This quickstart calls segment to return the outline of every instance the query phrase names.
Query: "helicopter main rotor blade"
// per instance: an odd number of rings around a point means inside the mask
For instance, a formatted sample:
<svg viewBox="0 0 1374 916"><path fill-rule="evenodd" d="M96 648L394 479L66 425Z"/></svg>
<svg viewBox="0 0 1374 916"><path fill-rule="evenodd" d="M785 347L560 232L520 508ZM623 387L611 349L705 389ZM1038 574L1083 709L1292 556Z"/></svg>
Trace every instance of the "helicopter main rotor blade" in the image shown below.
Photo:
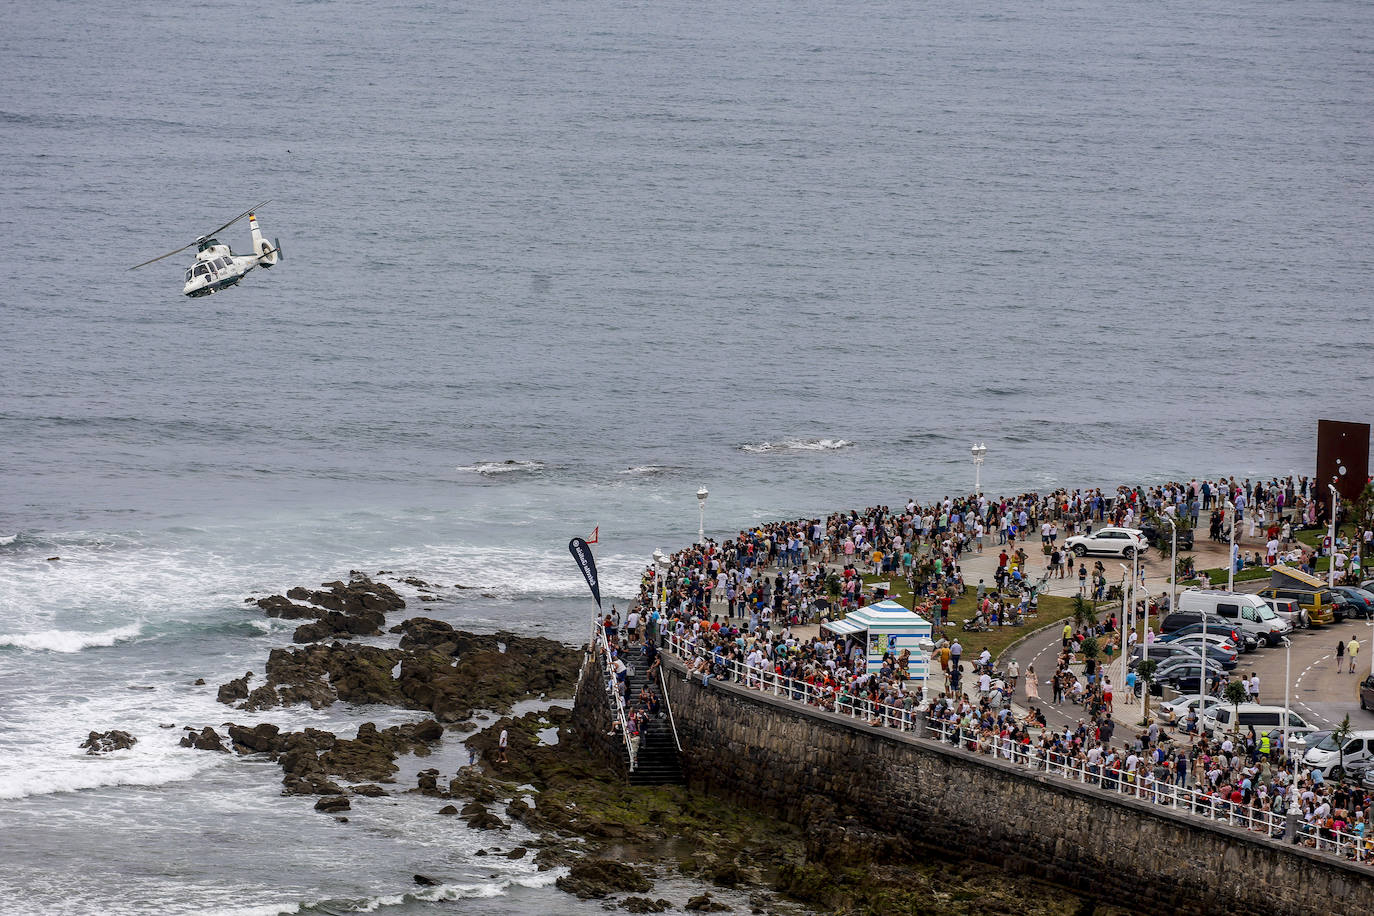
<svg viewBox="0 0 1374 916"><path fill-rule="evenodd" d="M175 250L149 260L127 269L132 271L180 253L198 244L198 242L194 242Z"/></svg>
<svg viewBox="0 0 1374 916"><path fill-rule="evenodd" d="M270 199L262 202L247 210L230 220L228 222L206 234L206 237L214 236L235 223L253 213L270 202Z"/></svg>

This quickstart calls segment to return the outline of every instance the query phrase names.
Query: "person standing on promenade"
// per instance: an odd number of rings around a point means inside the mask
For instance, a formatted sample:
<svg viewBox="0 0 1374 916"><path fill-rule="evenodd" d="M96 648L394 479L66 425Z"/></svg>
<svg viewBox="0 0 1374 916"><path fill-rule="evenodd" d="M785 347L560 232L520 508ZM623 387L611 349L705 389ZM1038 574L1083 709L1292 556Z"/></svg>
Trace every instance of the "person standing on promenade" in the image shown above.
<svg viewBox="0 0 1374 916"><path fill-rule="evenodd" d="M1347 646L1347 655L1349 659L1349 673L1356 673L1356 657L1360 648L1360 644L1357 638L1352 636Z"/></svg>
<svg viewBox="0 0 1374 916"><path fill-rule="evenodd" d="M1341 671L1345 653L1345 646L1344 641L1338 640L1335 654L1336 662L1336 669L1338 673Z"/></svg>

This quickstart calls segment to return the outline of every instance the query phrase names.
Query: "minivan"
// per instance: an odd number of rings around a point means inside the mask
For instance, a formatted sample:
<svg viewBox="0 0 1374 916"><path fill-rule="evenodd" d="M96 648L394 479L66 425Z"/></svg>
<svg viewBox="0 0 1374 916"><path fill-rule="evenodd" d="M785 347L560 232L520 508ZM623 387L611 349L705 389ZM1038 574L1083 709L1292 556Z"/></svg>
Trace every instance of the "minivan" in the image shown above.
<svg viewBox="0 0 1374 916"><path fill-rule="evenodd" d="M1258 595L1262 598L1288 599L1294 601L1304 610L1311 625L1316 626L1325 626L1337 622L1334 611L1335 601L1331 592L1325 588L1309 590L1292 587L1280 587L1270 586L1261 589Z"/></svg>
<svg viewBox="0 0 1374 916"><path fill-rule="evenodd" d="M1229 704L1220 705L1204 713L1203 720L1204 732L1214 738L1223 734L1244 735L1252 726L1258 735L1270 734L1272 738L1283 733L1284 707L1247 703L1242 703L1238 708ZM1290 735L1306 734L1317 730L1315 726L1308 723L1297 713L1290 710L1288 714L1288 731Z"/></svg>
<svg viewBox="0 0 1374 916"><path fill-rule="evenodd" d="M1195 634L1203 632L1202 614L1195 612L1173 612L1164 617L1160 624L1160 633L1171 640L1177 634ZM1240 650L1246 652L1254 650L1258 645L1253 633L1241 633L1231 621L1226 621L1209 616L1206 622L1206 633L1225 637Z"/></svg>
<svg viewBox="0 0 1374 916"><path fill-rule="evenodd" d="M1253 635L1261 646L1276 646L1283 637L1292 631L1292 626L1279 618L1272 608L1261 598L1252 594L1228 592L1223 590L1193 588L1184 591L1179 598L1179 611L1201 613L1230 622L1240 631Z"/></svg>
<svg viewBox="0 0 1374 916"><path fill-rule="evenodd" d="M1344 768L1345 772L1360 772L1374 765L1374 730L1360 730L1351 732L1346 739L1343 752ZM1339 777L1339 773L1332 773L1331 768L1341 769L1342 751L1335 739L1335 735L1331 734L1307 750L1303 758L1303 763L1314 769L1321 770L1326 777Z"/></svg>

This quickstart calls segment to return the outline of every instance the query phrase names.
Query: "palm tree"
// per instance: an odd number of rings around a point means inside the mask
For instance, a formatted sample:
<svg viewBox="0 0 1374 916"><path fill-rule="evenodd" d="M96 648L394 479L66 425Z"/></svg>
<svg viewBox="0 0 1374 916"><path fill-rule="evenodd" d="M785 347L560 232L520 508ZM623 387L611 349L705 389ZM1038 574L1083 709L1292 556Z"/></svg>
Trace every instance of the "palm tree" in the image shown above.
<svg viewBox="0 0 1374 916"><path fill-rule="evenodd" d="M1339 757L1339 765L1341 776L1345 775L1344 762L1344 747L1351 735L1352 731L1349 714L1346 714L1339 726L1332 730L1331 738L1337 745Z"/></svg>
<svg viewBox="0 0 1374 916"><path fill-rule="evenodd" d="M1146 657L1136 666L1136 673L1141 685L1144 698L1144 720L1140 725L1149 725L1149 712L1150 690L1158 664L1157 660Z"/></svg>

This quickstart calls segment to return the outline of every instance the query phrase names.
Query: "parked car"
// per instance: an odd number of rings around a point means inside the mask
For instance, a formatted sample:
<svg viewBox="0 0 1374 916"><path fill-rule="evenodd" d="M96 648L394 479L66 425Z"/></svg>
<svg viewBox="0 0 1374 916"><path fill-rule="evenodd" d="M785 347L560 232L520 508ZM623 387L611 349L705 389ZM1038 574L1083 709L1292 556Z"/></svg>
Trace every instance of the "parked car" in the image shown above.
<svg viewBox="0 0 1374 916"><path fill-rule="evenodd" d="M1236 650L1243 652L1253 652L1259 645L1253 636L1246 636L1232 626L1230 621L1209 618L1206 622L1206 631L1211 639L1223 639ZM1202 633L1202 614L1185 614L1175 624L1178 628L1159 637L1166 642L1189 636L1197 636ZM1167 623L1174 614L1169 614L1163 621ZM1183 626L1177 626L1181 621Z"/></svg>
<svg viewBox="0 0 1374 916"><path fill-rule="evenodd" d="M1361 708L1367 710L1374 709L1374 675L1366 677L1361 683L1359 689L1359 699Z"/></svg>
<svg viewBox="0 0 1374 916"><path fill-rule="evenodd" d="M1356 617L1362 619L1367 619L1374 616L1374 594L1363 588L1351 586L1336 586L1331 590L1346 599L1345 605L1347 617Z"/></svg>
<svg viewBox="0 0 1374 916"><path fill-rule="evenodd" d="M1184 642L1195 644L1203 642L1216 647L1234 656L1240 654L1243 650L1233 643L1229 635L1225 635L1218 633L1202 634L1199 627L1187 627L1169 634L1157 637L1156 641L1169 643Z"/></svg>
<svg viewBox="0 0 1374 916"><path fill-rule="evenodd" d="M1149 545L1155 548L1162 554L1166 554L1174 547L1173 530L1165 523L1158 523L1153 520L1148 520L1141 523L1140 530ZM1180 526L1177 532L1177 540L1176 545L1178 551L1190 551L1194 549L1194 529L1190 527L1185 528Z"/></svg>
<svg viewBox="0 0 1374 916"><path fill-rule="evenodd" d="M1243 703L1236 707L1223 703L1204 713L1202 721L1204 734L1214 738L1226 734L1245 734L1252 726L1258 734L1282 735L1283 729L1284 707L1258 704ZM1317 730L1315 726L1309 724L1297 712L1289 710L1288 715L1288 731L1290 735L1310 733Z"/></svg>
<svg viewBox="0 0 1374 916"><path fill-rule="evenodd" d="M1081 557L1090 554L1117 556L1129 559L1138 554L1143 554L1148 548L1148 543L1139 529L1107 527L1092 533L1070 537L1065 542L1065 546L1077 556Z"/></svg>
<svg viewBox="0 0 1374 916"><path fill-rule="evenodd" d="M1156 711L1157 718L1163 723L1173 725L1183 723L1187 718L1190 711L1198 706L1198 697L1196 693L1184 694L1160 704ZM1223 701L1215 697L1204 696L1202 708L1204 712L1214 707Z"/></svg>
<svg viewBox="0 0 1374 916"><path fill-rule="evenodd" d="M1174 658L1191 658L1196 660L1201 658L1201 645L1176 642L1167 643L1157 642L1148 648L1149 657L1159 662ZM1218 649L1209 646L1207 652L1211 662L1230 672L1238 666L1234 653L1228 654ZM1138 645L1133 648L1129 667L1134 669L1142 658L1144 647Z"/></svg>
<svg viewBox="0 0 1374 916"><path fill-rule="evenodd" d="M1222 661L1227 668L1234 667L1238 660L1239 652L1228 640L1218 636L1204 636L1200 634L1173 639L1164 644L1184 647L1195 653L1205 646L1210 657Z"/></svg>
<svg viewBox="0 0 1374 916"><path fill-rule="evenodd" d="M1275 598L1271 597L1263 599L1281 619L1287 622L1295 629L1308 629L1311 625L1302 607L1296 600L1284 598Z"/></svg>
<svg viewBox="0 0 1374 916"><path fill-rule="evenodd" d="M1330 735L1332 731L1328 729L1315 731L1301 735L1290 736L1290 748L1293 754L1297 759L1301 759L1308 749L1314 746Z"/></svg>
<svg viewBox="0 0 1374 916"><path fill-rule="evenodd" d="M1291 625L1281 620L1261 597L1253 594L1230 592L1219 589L1204 589L1190 588L1180 594L1178 611L1204 613L1210 618L1219 618L1231 622L1237 630L1254 636L1260 646L1277 645L1283 637L1292 631Z"/></svg>
<svg viewBox="0 0 1374 916"><path fill-rule="evenodd" d="M1285 586L1283 587L1269 586L1259 590L1258 595L1263 598L1281 598L1296 601L1306 612L1310 623L1315 626L1322 626L1338 622L1335 611L1335 595L1325 587L1311 590ZM1341 619L1345 616L1342 610Z"/></svg>
<svg viewBox="0 0 1374 916"><path fill-rule="evenodd" d="M1156 683L1166 685L1181 693L1196 693L1199 689L1199 683L1203 676L1203 665L1197 657L1178 657L1163 661L1157 666L1153 678ZM1219 663L1208 661L1206 676L1210 683L1224 679L1224 672Z"/></svg>
<svg viewBox="0 0 1374 916"><path fill-rule="evenodd" d="M1361 772L1374 764L1374 730L1352 731L1342 747L1337 744L1334 734L1330 734L1320 742L1308 748L1302 759L1307 766L1322 771L1323 775L1332 778L1338 778L1345 773Z"/></svg>

